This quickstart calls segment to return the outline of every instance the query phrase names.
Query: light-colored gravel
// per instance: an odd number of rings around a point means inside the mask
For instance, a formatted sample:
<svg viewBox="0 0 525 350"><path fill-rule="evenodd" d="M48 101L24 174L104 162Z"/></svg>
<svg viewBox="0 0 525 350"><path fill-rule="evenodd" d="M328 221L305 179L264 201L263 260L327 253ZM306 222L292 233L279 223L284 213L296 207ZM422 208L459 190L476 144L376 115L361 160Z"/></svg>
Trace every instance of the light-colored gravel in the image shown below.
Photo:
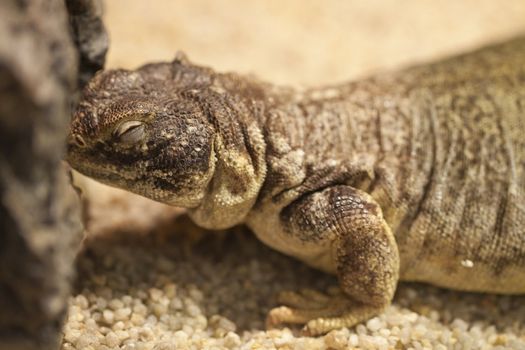
<svg viewBox="0 0 525 350"><path fill-rule="evenodd" d="M525 297L479 295L447 291L419 284L401 284L393 305L383 314L353 328L334 331L323 337L313 338L299 336L297 328L265 331L264 322L266 312L276 304L275 297L279 291L313 287L320 290L336 283L334 278L309 268L264 246L245 230L239 229L229 232L210 233L194 227L187 218L174 215L151 225L146 231L132 219L129 226L119 222L109 231L91 235L85 242L85 246L78 259L79 274L75 293L70 302L69 316L65 326L62 350L82 349L89 350L123 349L128 350L215 349L350 349L525 349Z"/></svg>

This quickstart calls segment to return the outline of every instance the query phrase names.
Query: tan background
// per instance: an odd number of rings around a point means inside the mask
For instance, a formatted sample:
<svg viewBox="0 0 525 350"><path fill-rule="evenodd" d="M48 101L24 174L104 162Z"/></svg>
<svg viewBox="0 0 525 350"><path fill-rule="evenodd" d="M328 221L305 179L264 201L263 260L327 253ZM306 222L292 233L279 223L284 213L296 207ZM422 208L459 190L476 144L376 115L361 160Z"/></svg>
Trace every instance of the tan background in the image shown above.
<svg viewBox="0 0 525 350"><path fill-rule="evenodd" d="M170 60L177 49L182 49L195 61L223 70L235 70L245 73L254 73L267 80L280 83L315 84L345 80L379 68L392 67L442 56L525 32L525 0L444 0L440 1L406 0L339 1L335 0L227 0L107 0L106 5L106 21L112 41L108 59L108 67L122 67L131 68L149 60Z"/></svg>

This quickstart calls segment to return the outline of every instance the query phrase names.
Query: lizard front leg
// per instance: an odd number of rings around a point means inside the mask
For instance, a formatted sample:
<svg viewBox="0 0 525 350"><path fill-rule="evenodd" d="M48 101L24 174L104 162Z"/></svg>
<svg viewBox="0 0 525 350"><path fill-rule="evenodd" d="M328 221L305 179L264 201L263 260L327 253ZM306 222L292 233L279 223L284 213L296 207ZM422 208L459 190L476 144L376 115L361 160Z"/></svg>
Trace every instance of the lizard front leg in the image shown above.
<svg viewBox="0 0 525 350"><path fill-rule="evenodd" d="M280 216L287 234L294 235L306 244L312 243L327 244L332 250L333 259L342 292L331 293L325 296L309 291L298 293L285 293L281 301L288 305L273 309L270 313L268 319L270 325L282 323L306 323L305 332L309 334L321 334L337 328L352 326L378 314L390 304L394 294L399 274L399 258L397 246L390 228L383 219L381 209L371 196L364 192L348 186L340 185L327 188L304 196L283 209Z"/></svg>

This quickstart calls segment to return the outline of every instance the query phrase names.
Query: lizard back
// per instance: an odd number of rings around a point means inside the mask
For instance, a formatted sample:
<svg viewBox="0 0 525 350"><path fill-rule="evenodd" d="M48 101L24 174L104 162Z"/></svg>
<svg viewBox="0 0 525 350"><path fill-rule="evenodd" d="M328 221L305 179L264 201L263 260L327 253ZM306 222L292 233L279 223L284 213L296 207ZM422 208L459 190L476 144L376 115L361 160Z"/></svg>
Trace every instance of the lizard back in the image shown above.
<svg viewBox="0 0 525 350"><path fill-rule="evenodd" d="M431 134L427 142L432 144L433 162L417 210L406 216L398 228L398 241L405 263L401 268L405 279L422 280L457 289L514 293L525 291L525 40L519 39L506 44L486 49L437 64L407 72L407 80L413 79L422 88L420 112L412 117L423 116L429 121Z"/></svg>
<svg viewBox="0 0 525 350"><path fill-rule="evenodd" d="M525 39L522 38L433 64L414 67L343 85L304 91L272 110L264 122L267 146L268 175L258 203L267 203L269 197L282 208L310 189L343 182L369 192L382 207L385 218L395 233L401 257L401 279L423 281L456 289L505 293L525 292ZM325 270L333 270L325 247L306 246L272 236L261 224L255 230L263 241L275 248Z"/></svg>

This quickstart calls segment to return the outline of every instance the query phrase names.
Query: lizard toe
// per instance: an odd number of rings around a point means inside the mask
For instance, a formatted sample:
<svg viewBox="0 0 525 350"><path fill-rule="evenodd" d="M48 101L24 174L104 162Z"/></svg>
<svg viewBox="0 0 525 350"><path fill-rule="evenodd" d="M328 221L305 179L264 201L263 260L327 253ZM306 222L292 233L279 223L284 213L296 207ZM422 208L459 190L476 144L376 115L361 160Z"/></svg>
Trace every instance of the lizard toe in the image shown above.
<svg viewBox="0 0 525 350"><path fill-rule="evenodd" d="M274 328L282 324L303 324L305 325L301 332L303 335L314 336L324 334L332 330L347 327L351 327L381 312L383 308L378 306L361 303L353 300L342 292L340 288L333 288L324 293L309 289L305 289L298 292L293 292L287 291L280 294L278 298L280 303L287 305L274 308L269 313L266 322L267 328Z"/></svg>
<svg viewBox="0 0 525 350"><path fill-rule="evenodd" d="M315 336L324 334L336 329L339 329L345 327L352 327L376 315L383 310L377 306L354 303L351 307L347 304L340 309L339 314L335 316L331 315L326 315L326 316L313 319L307 322L301 333L306 336Z"/></svg>

